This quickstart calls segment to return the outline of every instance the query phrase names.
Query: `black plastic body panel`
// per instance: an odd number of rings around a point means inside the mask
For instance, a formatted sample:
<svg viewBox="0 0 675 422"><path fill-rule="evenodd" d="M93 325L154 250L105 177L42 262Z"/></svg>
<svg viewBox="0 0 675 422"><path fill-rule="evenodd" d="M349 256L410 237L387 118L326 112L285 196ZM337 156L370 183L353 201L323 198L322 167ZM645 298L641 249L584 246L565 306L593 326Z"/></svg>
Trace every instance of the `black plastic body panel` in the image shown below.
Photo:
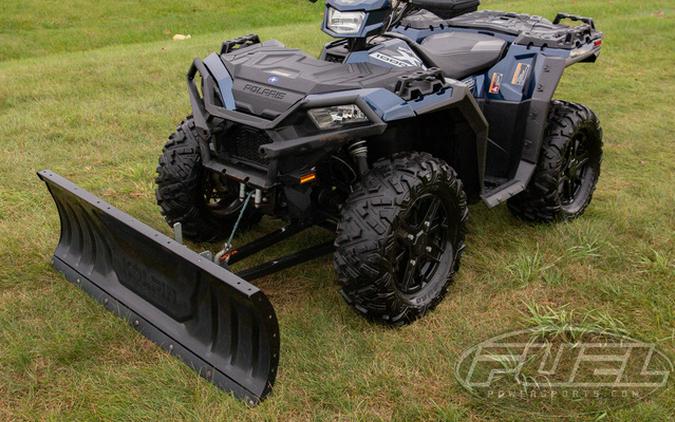
<svg viewBox="0 0 675 422"><path fill-rule="evenodd" d="M523 142L526 120L522 117L527 116L528 103L516 103L501 101L489 101L483 105L483 112L491 121L489 136L491 143L488 147L487 161L486 165L488 177L496 178L512 178L522 155Z"/></svg>
<svg viewBox="0 0 675 422"><path fill-rule="evenodd" d="M203 377L251 404L257 403L269 393L276 377L280 345L278 325L274 309L262 291L244 280L110 205L49 170L37 173L46 184L55 202L61 222L60 239L53 258L54 267L71 281L161 347L184 361Z"/></svg>

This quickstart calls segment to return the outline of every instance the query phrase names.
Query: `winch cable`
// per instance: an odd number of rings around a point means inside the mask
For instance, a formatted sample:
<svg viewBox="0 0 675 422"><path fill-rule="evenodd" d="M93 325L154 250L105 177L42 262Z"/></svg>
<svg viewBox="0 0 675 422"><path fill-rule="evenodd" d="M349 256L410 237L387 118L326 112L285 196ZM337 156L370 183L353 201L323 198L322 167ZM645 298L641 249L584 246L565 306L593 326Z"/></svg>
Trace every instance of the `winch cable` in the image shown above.
<svg viewBox="0 0 675 422"><path fill-rule="evenodd" d="M223 250L217 254L216 259L219 263L226 262L229 257L228 253L233 247L232 243L247 207L254 192L251 191L247 194L243 204L228 240L225 244Z"/></svg>

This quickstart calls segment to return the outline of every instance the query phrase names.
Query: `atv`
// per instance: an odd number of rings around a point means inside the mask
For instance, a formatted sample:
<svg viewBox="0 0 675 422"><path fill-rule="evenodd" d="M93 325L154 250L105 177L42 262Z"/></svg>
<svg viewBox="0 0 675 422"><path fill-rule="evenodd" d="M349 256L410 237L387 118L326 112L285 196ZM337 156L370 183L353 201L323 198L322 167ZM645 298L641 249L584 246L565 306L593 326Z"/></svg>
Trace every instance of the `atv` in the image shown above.
<svg viewBox="0 0 675 422"><path fill-rule="evenodd" d="M182 358L212 382L255 404L270 392L280 355L278 325L271 303L250 281L332 252L344 300L365 318L389 325L408 324L431 310L443 299L459 266L464 244L469 203L483 201L490 209L506 201L510 211L523 220L547 223L577 218L588 208L599 177L602 157L602 131L597 116L586 106L552 99L566 66L597 60L604 38L590 18L560 13L551 21L537 16L478 10L479 0L327 0L322 30L336 39L326 45L318 59L273 40L263 42L254 34L223 42L220 52L194 61L186 77L192 112L170 137L159 160L156 195L161 211L174 231L174 241L46 170L40 174L55 198L62 222L62 235L53 262L58 269L161 346ZM333 232L335 239L251 268L234 270L236 263L315 225ZM248 244L234 245L236 235L257 226L264 214L285 221L283 227ZM182 244L182 237L195 242L227 241L218 253L194 253ZM562 24L563 20L579 22L575 27Z"/></svg>

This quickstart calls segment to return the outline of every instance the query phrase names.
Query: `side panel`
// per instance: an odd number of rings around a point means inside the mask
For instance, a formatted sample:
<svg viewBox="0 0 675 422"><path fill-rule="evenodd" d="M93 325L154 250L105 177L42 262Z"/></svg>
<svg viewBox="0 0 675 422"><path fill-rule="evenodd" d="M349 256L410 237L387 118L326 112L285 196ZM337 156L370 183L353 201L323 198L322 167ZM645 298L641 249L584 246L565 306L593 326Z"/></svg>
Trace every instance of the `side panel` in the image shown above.
<svg viewBox="0 0 675 422"><path fill-rule="evenodd" d="M560 56L543 54L539 48L529 50L524 47L512 45L507 57L490 70L481 91L486 97L483 108L486 117L490 123L490 139L487 174L489 180L498 181L496 185L484 193L483 199L489 207L493 207L524 190L533 175L542 145L552 99L566 66L566 59Z"/></svg>
<svg viewBox="0 0 675 422"><path fill-rule="evenodd" d="M491 124L490 139L495 143L488 153L488 161L491 165L488 173L497 176L513 176L514 167L519 157L536 164L548 116L548 110L554 93L562 76L565 66L565 59L560 57L552 57L541 54L528 53L524 55L514 54L498 64L489 72L486 83L490 85L493 80L502 80L499 93L488 93L489 88L484 88L486 97L484 108L485 116ZM503 160L508 161L511 165L506 167ZM518 74L523 75L521 80L517 80Z"/></svg>
<svg viewBox="0 0 675 422"><path fill-rule="evenodd" d="M254 286L80 188L62 177L48 170L37 173L49 189L59 213L61 224L61 236L53 258L54 267L69 280L80 287L110 310L128 321L145 336L185 362L201 375L221 388L252 404L257 403L269 393L274 382L279 358L279 331L274 309L264 294Z"/></svg>

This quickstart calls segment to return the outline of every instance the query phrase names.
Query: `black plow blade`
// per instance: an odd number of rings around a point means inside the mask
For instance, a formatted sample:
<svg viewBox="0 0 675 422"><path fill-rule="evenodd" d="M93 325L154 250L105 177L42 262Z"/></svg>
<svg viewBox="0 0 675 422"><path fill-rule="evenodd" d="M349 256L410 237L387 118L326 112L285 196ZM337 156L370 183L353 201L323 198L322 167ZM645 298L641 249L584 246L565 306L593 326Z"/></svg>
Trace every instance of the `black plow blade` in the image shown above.
<svg viewBox="0 0 675 422"><path fill-rule="evenodd" d="M258 288L123 212L113 207L53 172L45 170L37 174L46 183L58 210L61 224L60 238L53 260L54 267L70 281L80 287L110 310L126 320L146 337L185 362L203 377L250 404L256 404L270 392L277 371L280 345L278 325L274 310L267 298Z"/></svg>

